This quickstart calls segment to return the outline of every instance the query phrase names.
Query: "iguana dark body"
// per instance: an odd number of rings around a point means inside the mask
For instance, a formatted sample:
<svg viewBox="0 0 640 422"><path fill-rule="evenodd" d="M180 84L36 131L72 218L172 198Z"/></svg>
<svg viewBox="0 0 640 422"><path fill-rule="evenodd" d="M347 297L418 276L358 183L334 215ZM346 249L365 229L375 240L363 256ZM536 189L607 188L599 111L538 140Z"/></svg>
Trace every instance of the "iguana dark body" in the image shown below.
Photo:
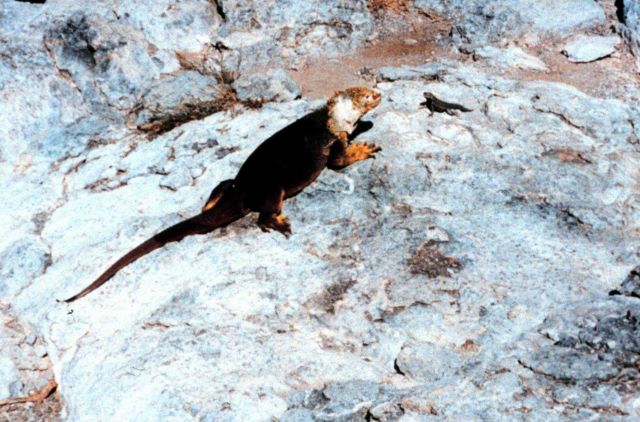
<svg viewBox="0 0 640 422"><path fill-rule="evenodd" d="M380 148L366 143L349 144L349 135L353 133L360 118L380 103L380 94L367 88L351 88L334 95L325 106L305 116L281 130L262 143L247 159L234 179L221 182L212 192L201 214L183 221L162 231L130 251L112 265L89 286L64 302L71 302L89 293L103 284L125 266L170 242L180 241L186 236L207 233L236 221L251 212L259 212L258 225L263 231L277 230L287 236L291 233L290 224L282 212L283 200L296 195L315 180L325 167L336 170L343 168L357 161L373 157Z"/></svg>
<svg viewBox="0 0 640 422"><path fill-rule="evenodd" d="M447 102L437 97L433 93L425 92L424 94L425 102L421 104L424 105L432 112L436 112L440 113L444 112L450 115L453 115L453 111L456 110L464 112L468 112L472 111L472 110L459 104Z"/></svg>

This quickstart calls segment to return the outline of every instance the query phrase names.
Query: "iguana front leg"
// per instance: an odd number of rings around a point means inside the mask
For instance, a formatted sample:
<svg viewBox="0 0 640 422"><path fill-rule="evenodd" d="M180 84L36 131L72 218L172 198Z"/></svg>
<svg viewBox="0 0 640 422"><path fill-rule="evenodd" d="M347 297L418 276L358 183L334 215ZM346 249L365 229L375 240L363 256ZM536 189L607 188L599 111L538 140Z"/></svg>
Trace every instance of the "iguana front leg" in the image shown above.
<svg viewBox="0 0 640 422"><path fill-rule="evenodd" d="M269 232L272 228L286 236L287 238L291 233L291 226L288 220L284 214L282 214L282 207L285 193L283 189L279 189L271 195L266 197L258 218L258 225L262 231Z"/></svg>
<svg viewBox="0 0 640 422"><path fill-rule="evenodd" d="M358 143L348 144L341 140L335 142L331 149L327 165L327 167L333 170L339 170L359 161L371 158L375 158L375 153L382 150L380 147L374 144L364 143Z"/></svg>

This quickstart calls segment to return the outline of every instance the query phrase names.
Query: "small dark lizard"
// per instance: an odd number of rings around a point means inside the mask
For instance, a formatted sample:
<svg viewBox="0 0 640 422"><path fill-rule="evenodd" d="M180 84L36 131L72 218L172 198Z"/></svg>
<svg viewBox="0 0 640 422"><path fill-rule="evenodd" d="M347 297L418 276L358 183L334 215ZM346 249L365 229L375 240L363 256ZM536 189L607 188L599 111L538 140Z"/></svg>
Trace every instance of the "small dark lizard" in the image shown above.
<svg viewBox="0 0 640 422"><path fill-rule="evenodd" d="M426 102L420 104L427 107L431 112L431 113L436 112L440 113L445 112L450 115L454 115L453 110L458 110L464 112L469 112L473 110L467 108L462 105L454 103L447 102L437 97L433 93L427 92L423 93Z"/></svg>
<svg viewBox="0 0 640 422"><path fill-rule="evenodd" d="M361 160L372 158L381 148L373 144L363 143L349 143L356 133L371 128L372 123L360 122L360 118L380 103L381 95L374 90L356 86L334 94L325 105L301 118L268 138L247 158L234 179L225 180L215 187L200 214L171 226L145 241L120 258L85 289L65 301L70 302L82 297L99 287L116 274L119 270L147 254L171 242L177 242L187 236L208 233L217 228L224 227L252 212L259 212L257 224L264 232L275 230L287 236L291 234L290 223L282 212L283 201L298 194L318 177L324 168L339 170Z"/></svg>

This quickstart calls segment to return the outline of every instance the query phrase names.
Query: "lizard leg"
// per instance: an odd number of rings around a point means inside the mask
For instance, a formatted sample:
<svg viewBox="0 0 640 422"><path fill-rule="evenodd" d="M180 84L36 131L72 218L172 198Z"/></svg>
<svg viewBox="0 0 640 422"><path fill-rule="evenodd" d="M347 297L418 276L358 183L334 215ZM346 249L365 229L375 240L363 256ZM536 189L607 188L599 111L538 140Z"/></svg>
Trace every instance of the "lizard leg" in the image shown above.
<svg viewBox="0 0 640 422"><path fill-rule="evenodd" d="M347 145L337 142L335 144L342 144L342 146L338 146L331 151L327 167L333 170L338 170L346 167L358 161L359 161L371 158L375 158L375 153L381 150L381 148L375 144L361 143L356 143Z"/></svg>
<svg viewBox="0 0 640 422"><path fill-rule="evenodd" d="M284 214L282 214L282 208L285 190L280 188L276 194L269 197L265 200L259 215L258 221L258 225L264 232L268 232L273 229L281 233L287 237L291 234L291 226L288 220Z"/></svg>

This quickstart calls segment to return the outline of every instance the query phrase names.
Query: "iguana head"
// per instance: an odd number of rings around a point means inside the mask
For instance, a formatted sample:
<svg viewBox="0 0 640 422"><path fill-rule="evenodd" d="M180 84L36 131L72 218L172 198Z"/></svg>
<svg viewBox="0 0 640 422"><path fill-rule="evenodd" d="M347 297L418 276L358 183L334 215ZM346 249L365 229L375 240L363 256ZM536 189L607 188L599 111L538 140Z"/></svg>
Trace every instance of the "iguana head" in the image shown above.
<svg viewBox="0 0 640 422"><path fill-rule="evenodd" d="M358 120L365 114L377 106L381 100L381 94L369 88L363 87L352 87L342 91L338 91L328 100L327 105L329 116L328 129L338 137L345 137L352 133Z"/></svg>

